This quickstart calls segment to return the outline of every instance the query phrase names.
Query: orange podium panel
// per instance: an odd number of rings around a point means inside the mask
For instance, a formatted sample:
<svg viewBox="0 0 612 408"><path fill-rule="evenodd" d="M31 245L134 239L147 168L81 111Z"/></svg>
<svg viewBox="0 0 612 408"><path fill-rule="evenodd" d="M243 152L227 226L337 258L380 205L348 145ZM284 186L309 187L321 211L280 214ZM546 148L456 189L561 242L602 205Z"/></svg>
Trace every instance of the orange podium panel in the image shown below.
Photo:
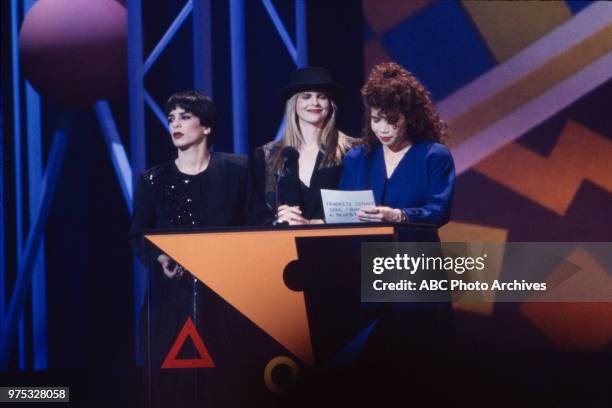
<svg viewBox="0 0 612 408"><path fill-rule="evenodd" d="M287 287L284 281L285 266L297 259L296 238L386 235L394 235L394 229L390 226L320 227L279 228L272 230L263 230L145 234L146 238L181 265L241 313L307 365L312 366L314 361L304 295Z"/></svg>

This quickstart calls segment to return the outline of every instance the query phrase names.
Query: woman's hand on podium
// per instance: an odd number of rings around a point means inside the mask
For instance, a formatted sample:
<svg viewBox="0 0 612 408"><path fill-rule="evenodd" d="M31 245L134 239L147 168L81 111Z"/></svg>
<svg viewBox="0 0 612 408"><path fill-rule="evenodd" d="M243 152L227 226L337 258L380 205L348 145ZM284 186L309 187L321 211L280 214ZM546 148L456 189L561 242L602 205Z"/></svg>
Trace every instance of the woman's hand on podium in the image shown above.
<svg viewBox="0 0 612 408"><path fill-rule="evenodd" d="M278 207L277 218L278 223L286 222L290 225L301 225L308 224L309 220L305 219L302 215L302 213L299 206L294 206L282 205Z"/></svg>
<svg viewBox="0 0 612 408"><path fill-rule="evenodd" d="M181 278L184 272L184 268L178 264L171 258L165 254L160 254L157 259L160 264L165 275L169 278L177 278L177 279Z"/></svg>
<svg viewBox="0 0 612 408"><path fill-rule="evenodd" d="M404 220L403 213L400 209L396 209L384 206L378 206L374 207L363 207L358 211L357 216L360 221L369 222L403 222Z"/></svg>

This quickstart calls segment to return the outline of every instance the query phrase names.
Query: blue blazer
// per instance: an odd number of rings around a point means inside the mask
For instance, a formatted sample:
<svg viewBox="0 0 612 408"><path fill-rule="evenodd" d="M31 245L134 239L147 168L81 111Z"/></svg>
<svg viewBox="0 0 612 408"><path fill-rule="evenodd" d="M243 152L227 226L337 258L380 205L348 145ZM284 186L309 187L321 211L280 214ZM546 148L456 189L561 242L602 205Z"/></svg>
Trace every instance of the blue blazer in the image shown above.
<svg viewBox="0 0 612 408"><path fill-rule="evenodd" d="M387 180L382 145L378 144L368 153L365 146L359 146L349 151L345 157L343 171L340 183L340 190L373 190L376 205L382 205L402 209L411 222L425 223L440 227L449 221L455 181L454 163L450 152L444 145L429 141L422 141L413 144L399 163L391 177Z"/></svg>

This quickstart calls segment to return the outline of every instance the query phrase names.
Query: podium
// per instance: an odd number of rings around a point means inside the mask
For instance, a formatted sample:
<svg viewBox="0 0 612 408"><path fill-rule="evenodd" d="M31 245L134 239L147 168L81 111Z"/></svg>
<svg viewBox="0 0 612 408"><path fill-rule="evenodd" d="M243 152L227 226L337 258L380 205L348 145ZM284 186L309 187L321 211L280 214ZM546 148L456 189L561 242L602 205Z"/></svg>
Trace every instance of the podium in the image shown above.
<svg viewBox="0 0 612 408"><path fill-rule="evenodd" d="M394 225L351 224L337 225L185 231L158 231L144 234L149 250L149 288L142 316L145 406L204 407L255 406L287 406L308 400L320 404L319 398L331 399L326 387L333 386L335 374L343 371L358 372L360 367L379 360L392 343L402 349L405 336L402 307L386 304L365 304L361 302L360 284L361 242L392 242L398 237ZM154 258L161 250L188 271L179 279L166 277Z"/></svg>

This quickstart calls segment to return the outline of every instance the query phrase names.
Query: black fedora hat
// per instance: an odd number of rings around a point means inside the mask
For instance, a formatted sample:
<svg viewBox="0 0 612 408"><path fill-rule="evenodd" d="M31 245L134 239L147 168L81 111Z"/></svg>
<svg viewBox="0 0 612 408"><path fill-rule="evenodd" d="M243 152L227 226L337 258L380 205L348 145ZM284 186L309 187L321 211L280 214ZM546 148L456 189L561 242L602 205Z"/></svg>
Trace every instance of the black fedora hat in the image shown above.
<svg viewBox="0 0 612 408"><path fill-rule="evenodd" d="M341 96L340 94L342 89L340 85L332 81L330 70L320 67L303 67L291 73L289 84L281 89L281 95L284 100L286 100L297 93L307 91L322 91L328 94L332 99L336 100Z"/></svg>

